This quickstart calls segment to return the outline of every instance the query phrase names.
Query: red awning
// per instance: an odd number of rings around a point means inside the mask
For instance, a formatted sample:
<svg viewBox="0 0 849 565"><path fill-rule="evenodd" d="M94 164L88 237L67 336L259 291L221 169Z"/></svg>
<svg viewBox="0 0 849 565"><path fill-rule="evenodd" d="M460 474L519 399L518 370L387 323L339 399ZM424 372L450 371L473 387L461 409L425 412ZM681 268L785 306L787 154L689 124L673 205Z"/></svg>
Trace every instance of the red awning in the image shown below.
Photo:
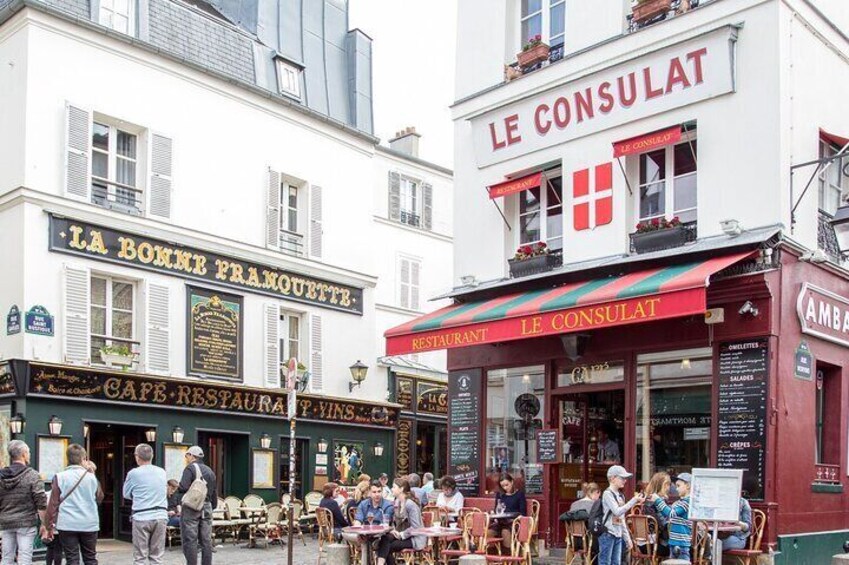
<svg viewBox="0 0 849 565"><path fill-rule="evenodd" d="M830 133L820 128L819 132L820 134L820 138L841 148L849 144L849 138Z"/></svg>
<svg viewBox="0 0 849 565"><path fill-rule="evenodd" d="M533 188L539 187L542 180L542 172L514 179L508 180L488 187L490 199L493 199Z"/></svg>
<svg viewBox="0 0 849 565"><path fill-rule="evenodd" d="M483 301L453 305L425 315L385 332L387 355L397 355L562 334L705 313L706 307L706 289L711 275L739 261L752 256L754 252L745 252L692 263L644 270L620 276L569 283L556 288L511 294Z"/></svg>
<svg viewBox="0 0 849 565"><path fill-rule="evenodd" d="M681 138L681 126L677 125L672 127L620 141L614 142L613 145L615 158L628 155L642 153L677 143Z"/></svg>

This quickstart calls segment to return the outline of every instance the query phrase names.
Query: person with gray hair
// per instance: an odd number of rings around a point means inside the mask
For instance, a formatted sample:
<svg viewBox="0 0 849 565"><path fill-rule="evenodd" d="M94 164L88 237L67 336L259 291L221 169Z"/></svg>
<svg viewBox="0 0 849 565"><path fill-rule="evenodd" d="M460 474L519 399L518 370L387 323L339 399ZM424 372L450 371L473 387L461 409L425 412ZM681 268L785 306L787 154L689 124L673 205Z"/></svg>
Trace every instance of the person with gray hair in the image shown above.
<svg viewBox="0 0 849 565"><path fill-rule="evenodd" d="M24 441L14 440L7 445L11 463L8 467L0 469L0 534L2 538L2 565L32 565L33 545L37 531L38 519L44 520L47 500L43 484L37 471L29 467L30 457L30 449Z"/></svg>
<svg viewBox="0 0 849 565"><path fill-rule="evenodd" d="M420 476L416 473L410 473L406 478L410 485L410 489L412 493L415 497L417 501L420 505L427 505L427 495L421 487L421 480Z"/></svg>
<svg viewBox="0 0 849 565"><path fill-rule="evenodd" d="M123 497L132 501L132 515L133 561L134 565L161 565L164 559L167 523L168 519L167 480L165 469L152 464L154 456L153 448L149 444L142 443L137 445L134 451L135 459L138 466L128 472L123 489Z"/></svg>

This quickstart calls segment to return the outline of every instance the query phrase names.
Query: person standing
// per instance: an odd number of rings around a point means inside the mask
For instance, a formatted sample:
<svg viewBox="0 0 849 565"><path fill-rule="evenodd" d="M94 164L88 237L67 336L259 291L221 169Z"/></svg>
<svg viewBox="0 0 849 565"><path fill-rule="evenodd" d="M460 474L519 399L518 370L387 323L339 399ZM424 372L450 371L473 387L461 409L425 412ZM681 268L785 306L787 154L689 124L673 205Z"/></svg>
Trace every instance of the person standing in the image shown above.
<svg viewBox="0 0 849 565"><path fill-rule="evenodd" d="M692 534L692 523L687 519L689 514L689 496L692 477L691 473L680 473L676 479L675 484L679 499L670 506L656 493L651 495L651 499L658 513L664 517L669 523L669 547L671 556L680 559L689 560Z"/></svg>
<svg viewBox="0 0 849 565"><path fill-rule="evenodd" d="M29 467L30 457L30 449L24 441L14 440L7 445L11 463L8 467L0 469L0 534L2 534L2 565L31 565L32 561L33 547L39 518L44 522L47 499L42 482L37 471Z"/></svg>
<svg viewBox="0 0 849 565"><path fill-rule="evenodd" d="M123 497L132 501L132 532L134 565L162 565L164 557L167 521L168 521L167 478L164 469L152 464L154 454L151 445L142 443L136 446L134 452L135 460L138 466L128 472L123 488Z"/></svg>
<svg viewBox="0 0 849 565"><path fill-rule="evenodd" d="M199 477L206 482L207 494L202 510L197 510L187 507L184 503L181 507L181 542L183 546L183 553L188 565L197 565L198 545L201 549L201 565L211 565L213 549L212 542L212 511L217 505L217 496L216 477L213 471L203 462L204 452L199 446L192 446L187 451L185 455L187 465L183 472L178 489L179 494L185 494L190 488L193 482Z"/></svg>
<svg viewBox="0 0 849 565"><path fill-rule="evenodd" d="M96 466L88 460L86 451L80 444L71 444L66 451L68 467L55 475L52 482L42 535L51 536L53 529L59 530L59 539L68 565L79 565L81 554L84 565L98 565L96 547L99 524L98 504L103 501L103 491L95 475Z"/></svg>
<svg viewBox="0 0 849 565"><path fill-rule="evenodd" d="M637 492L631 500L626 503L622 491L628 478L634 476L623 467L618 465L613 465L608 470L607 474L609 486L604 492L602 499L603 522L606 530L599 538L599 565L621 565L624 546L630 547L631 543L625 520L626 514L636 505L646 500L641 492Z"/></svg>

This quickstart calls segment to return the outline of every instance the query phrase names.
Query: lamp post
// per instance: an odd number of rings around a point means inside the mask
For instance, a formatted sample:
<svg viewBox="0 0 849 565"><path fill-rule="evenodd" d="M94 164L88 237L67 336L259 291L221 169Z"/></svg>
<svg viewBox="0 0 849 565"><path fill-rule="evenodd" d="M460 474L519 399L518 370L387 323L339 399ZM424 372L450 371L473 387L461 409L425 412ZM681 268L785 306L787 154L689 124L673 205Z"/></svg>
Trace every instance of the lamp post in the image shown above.
<svg viewBox="0 0 849 565"><path fill-rule="evenodd" d="M358 360L349 368L353 379L349 384L349 392L352 392L354 387L359 387L366 377L368 369L368 366L361 362L361 360Z"/></svg>
<svg viewBox="0 0 849 565"><path fill-rule="evenodd" d="M270 435L266 433L262 433L260 439L260 444L262 449L269 449L271 444L272 439Z"/></svg>
<svg viewBox="0 0 849 565"><path fill-rule="evenodd" d="M374 454L377 457L382 457L384 450L384 445L380 442L376 442L373 448Z"/></svg>
<svg viewBox="0 0 849 565"><path fill-rule="evenodd" d="M326 452L328 448L328 443L326 439L322 437L323 438L320 438L317 444L319 454L320 453L326 453Z"/></svg>
<svg viewBox="0 0 849 565"><path fill-rule="evenodd" d="M296 447L296 422L297 400L297 369L298 365L296 357L291 357L288 362L286 369L285 380L288 397L288 416L290 427L289 460L289 501L287 505L287 517L289 525L287 535L287 565L293 565L293 531L294 517L292 501L296 498L294 490L296 467L295 463ZM280 373L284 371L283 366Z"/></svg>

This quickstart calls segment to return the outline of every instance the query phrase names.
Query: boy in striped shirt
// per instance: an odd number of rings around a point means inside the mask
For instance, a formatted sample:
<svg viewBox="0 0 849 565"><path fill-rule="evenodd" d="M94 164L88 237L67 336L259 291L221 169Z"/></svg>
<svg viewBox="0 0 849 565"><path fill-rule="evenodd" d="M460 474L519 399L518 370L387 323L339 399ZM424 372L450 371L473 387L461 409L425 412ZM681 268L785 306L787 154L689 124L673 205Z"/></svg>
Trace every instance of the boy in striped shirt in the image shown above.
<svg viewBox="0 0 849 565"><path fill-rule="evenodd" d="M669 521L669 538L670 554L674 556L676 546L679 552L677 558L690 560L690 552L692 533L692 522L687 519L689 514L689 498L692 475L688 473L681 473L676 479L675 483L680 499L670 506L656 494L652 494L650 499L657 511Z"/></svg>

